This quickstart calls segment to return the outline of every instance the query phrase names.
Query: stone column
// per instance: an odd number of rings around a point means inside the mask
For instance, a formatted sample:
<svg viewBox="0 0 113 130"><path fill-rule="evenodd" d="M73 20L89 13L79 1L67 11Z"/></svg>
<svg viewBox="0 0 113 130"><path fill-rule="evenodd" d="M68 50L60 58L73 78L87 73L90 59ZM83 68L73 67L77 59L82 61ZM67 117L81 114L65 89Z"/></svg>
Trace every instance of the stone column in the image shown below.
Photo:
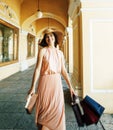
<svg viewBox="0 0 113 130"><path fill-rule="evenodd" d="M22 30L20 33L20 38L21 42L20 40L19 51L19 58L20 66L20 70L23 71L27 69L28 68L27 57L27 36L28 32Z"/></svg>
<svg viewBox="0 0 113 130"><path fill-rule="evenodd" d="M68 63L69 73L73 73L73 38L72 27L67 27L66 29L67 35L67 37L68 41L67 39L68 45L68 55L69 59L68 57L69 62L68 60L69 65Z"/></svg>

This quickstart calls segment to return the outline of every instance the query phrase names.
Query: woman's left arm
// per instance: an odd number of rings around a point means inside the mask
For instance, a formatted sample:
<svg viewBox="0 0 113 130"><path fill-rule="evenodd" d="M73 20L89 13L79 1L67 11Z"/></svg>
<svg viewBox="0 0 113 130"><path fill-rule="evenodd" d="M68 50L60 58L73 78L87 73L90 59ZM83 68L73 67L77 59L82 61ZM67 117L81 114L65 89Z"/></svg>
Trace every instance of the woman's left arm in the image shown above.
<svg viewBox="0 0 113 130"><path fill-rule="evenodd" d="M64 56L62 52L61 61L61 73L63 77L66 81L66 82L69 87L71 95L72 98L73 94L75 95L75 93L70 81L69 76L65 67L64 58Z"/></svg>

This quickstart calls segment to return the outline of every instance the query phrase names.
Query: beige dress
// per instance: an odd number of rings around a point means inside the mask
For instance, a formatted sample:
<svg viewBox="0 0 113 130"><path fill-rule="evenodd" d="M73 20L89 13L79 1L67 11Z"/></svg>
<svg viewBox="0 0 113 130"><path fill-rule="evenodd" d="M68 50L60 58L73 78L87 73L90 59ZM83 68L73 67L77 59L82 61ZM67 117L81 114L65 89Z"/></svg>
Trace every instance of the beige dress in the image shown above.
<svg viewBox="0 0 113 130"><path fill-rule="evenodd" d="M66 130L65 125L65 111L64 100L63 89L61 79L61 69L62 64L61 60L62 52L59 50L55 48L46 48L46 52L43 58L41 72L40 78L38 86L38 91L37 89L38 94L38 98L36 108L36 124L40 124L45 126L49 128L51 130Z"/></svg>

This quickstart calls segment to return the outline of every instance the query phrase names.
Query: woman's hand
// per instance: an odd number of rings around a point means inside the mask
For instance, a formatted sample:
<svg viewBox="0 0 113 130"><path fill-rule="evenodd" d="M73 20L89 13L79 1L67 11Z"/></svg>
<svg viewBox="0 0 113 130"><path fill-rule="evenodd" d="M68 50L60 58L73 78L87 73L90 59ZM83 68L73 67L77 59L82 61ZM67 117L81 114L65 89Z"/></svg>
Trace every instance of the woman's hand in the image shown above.
<svg viewBox="0 0 113 130"><path fill-rule="evenodd" d="M34 88L30 91L30 95L34 94L35 93L35 89Z"/></svg>
<svg viewBox="0 0 113 130"><path fill-rule="evenodd" d="M33 85L28 92L28 95L31 94L35 93L35 87Z"/></svg>
<svg viewBox="0 0 113 130"><path fill-rule="evenodd" d="M27 99L35 93L31 91L32 92L28 94L26 98L26 100L29 100Z"/></svg>
<svg viewBox="0 0 113 130"><path fill-rule="evenodd" d="M35 87L30 87L32 88L28 91L27 100L29 96L30 95L31 95L35 93L35 89L32 89Z"/></svg>
<svg viewBox="0 0 113 130"><path fill-rule="evenodd" d="M71 97L72 99L74 94L75 95L74 89L71 87L70 90Z"/></svg>

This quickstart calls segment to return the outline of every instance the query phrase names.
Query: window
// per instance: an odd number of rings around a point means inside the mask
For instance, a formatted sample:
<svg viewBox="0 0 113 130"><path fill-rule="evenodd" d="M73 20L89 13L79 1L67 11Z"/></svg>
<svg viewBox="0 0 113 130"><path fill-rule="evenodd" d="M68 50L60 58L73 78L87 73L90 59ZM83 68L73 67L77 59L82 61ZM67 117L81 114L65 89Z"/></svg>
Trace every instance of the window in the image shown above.
<svg viewBox="0 0 113 130"><path fill-rule="evenodd" d="M18 28L15 27L7 23L0 20L0 66L8 64L13 63L13 61L17 61L18 57Z"/></svg>
<svg viewBox="0 0 113 130"><path fill-rule="evenodd" d="M27 48L28 52L27 50L27 56L28 58L36 56L35 55L35 36L34 36L30 34L29 33L27 37L27 41L28 45L27 43Z"/></svg>

